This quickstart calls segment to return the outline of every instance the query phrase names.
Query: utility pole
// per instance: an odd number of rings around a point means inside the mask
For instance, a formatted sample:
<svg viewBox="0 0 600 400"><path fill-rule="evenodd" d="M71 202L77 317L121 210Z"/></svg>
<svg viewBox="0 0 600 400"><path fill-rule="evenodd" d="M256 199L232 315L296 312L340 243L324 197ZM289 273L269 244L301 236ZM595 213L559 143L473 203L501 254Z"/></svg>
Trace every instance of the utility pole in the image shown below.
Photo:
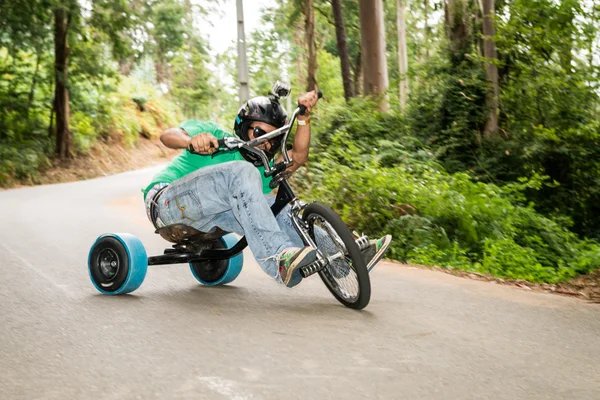
<svg viewBox="0 0 600 400"><path fill-rule="evenodd" d="M396 0L397 10L398 45L398 57L400 80L400 103L401 111L404 112L407 104L408 86L408 78L407 76L408 68L406 34L405 15L405 5L404 0Z"/></svg>
<svg viewBox="0 0 600 400"><path fill-rule="evenodd" d="M243 0L237 0L237 21L238 43L238 57L237 61L239 86L239 96L240 106L249 99L249 78L246 49L246 45L244 28L243 7Z"/></svg>

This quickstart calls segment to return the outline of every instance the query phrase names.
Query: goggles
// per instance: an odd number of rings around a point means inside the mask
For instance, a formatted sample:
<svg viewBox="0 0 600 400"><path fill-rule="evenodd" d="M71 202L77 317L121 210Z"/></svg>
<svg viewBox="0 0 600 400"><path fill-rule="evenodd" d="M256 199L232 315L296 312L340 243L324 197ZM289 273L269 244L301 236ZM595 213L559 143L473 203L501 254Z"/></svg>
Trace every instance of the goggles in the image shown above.
<svg viewBox="0 0 600 400"><path fill-rule="evenodd" d="M255 139L260 137L268 133L264 130L258 127L255 127L250 129L254 130L253 131L254 137Z"/></svg>

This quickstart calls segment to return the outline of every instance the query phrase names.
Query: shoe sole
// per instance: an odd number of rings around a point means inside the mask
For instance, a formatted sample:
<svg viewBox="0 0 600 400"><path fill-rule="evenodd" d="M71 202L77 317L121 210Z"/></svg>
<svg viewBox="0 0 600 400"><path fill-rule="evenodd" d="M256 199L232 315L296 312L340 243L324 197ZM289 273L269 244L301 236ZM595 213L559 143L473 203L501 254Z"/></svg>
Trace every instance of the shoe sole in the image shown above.
<svg viewBox="0 0 600 400"><path fill-rule="evenodd" d="M375 255L367 266L367 270L370 272L384 256L391 243L392 239L392 235L387 235L384 237L384 241L381 248L379 250Z"/></svg>

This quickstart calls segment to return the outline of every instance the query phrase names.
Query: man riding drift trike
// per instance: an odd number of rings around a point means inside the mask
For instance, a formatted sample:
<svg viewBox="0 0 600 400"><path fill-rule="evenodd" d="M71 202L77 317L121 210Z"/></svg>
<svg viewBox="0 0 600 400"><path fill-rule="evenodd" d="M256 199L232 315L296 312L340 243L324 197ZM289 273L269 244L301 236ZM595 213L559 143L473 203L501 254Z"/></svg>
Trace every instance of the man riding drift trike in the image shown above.
<svg viewBox="0 0 600 400"><path fill-rule="evenodd" d="M256 97L249 100L240 108L234 124L235 137L211 122L188 120L164 132L160 139L166 147L184 150L155 176L143 191L147 214L161 236L176 244L163 255L147 258L147 264L188 262L196 278L204 284L227 283L235 279L241 268L241 251L247 244L263 270L277 281L289 287L296 286L303 278L318 272L334 296L347 307L362 308L368 304L370 293L368 272L383 256L391 241L391 236L387 235L377 240L353 236L337 215L329 207L316 203L307 205L297 199L287 181L288 176L307 161L310 141L310 113L321 95L314 91L299 95L298 106L287 125L287 115L278 100L289 94L289 88L277 83L268 97ZM90 274L97 288L106 293L105 286L99 286L94 278L106 279L118 273L110 268L118 257L104 249L103 255L90 253ZM294 122L298 122L291 150L281 154L272 162L279 149L283 150ZM239 242L229 233L236 233L244 236ZM278 186L277 197L269 194ZM126 240L120 240L120 245L127 247Z"/></svg>

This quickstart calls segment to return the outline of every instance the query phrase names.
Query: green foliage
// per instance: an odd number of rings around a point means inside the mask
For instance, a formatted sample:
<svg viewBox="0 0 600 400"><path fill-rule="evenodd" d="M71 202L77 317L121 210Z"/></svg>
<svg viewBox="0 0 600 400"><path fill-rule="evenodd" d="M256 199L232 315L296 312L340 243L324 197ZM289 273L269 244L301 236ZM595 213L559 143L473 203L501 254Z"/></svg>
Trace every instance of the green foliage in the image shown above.
<svg viewBox="0 0 600 400"><path fill-rule="evenodd" d="M78 100L72 105L70 127L73 134L74 153L86 153L97 140L107 140L120 141L125 147L131 147L141 135L149 138L157 136L164 128L177 125L183 118L177 106L165 98L152 86L131 78L122 78L118 81L109 80L102 86L90 86L73 98ZM40 172L51 165L51 154L53 153L54 139L48 136L47 115L32 114L32 118L28 120L17 119L8 121L10 137L0 142L0 187L13 185L16 181L36 182ZM140 110L139 99L144 99L144 111ZM113 91L118 84L120 91Z"/></svg>
<svg viewBox="0 0 600 400"><path fill-rule="evenodd" d="M488 87L483 63L477 49L477 25L472 21L465 26L469 30L464 37L474 41L459 54L450 42L439 40L440 49L430 56L427 63L414 62L412 68L415 78L411 83L411 98L405 118L409 134L424 140L448 172L468 171L474 180L494 183L501 186L516 182L520 177L546 176L544 185L538 190L527 190L523 193L538 211L556 220L571 221L567 226L577 233L592 238L600 239L599 179L600 98L598 94L598 70L593 55L598 34L597 6L576 1L553 2L548 0L497 2L496 37L500 86L500 131L485 138L483 132L488 113L485 96Z"/></svg>
<svg viewBox="0 0 600 400"><path fill-rule="evenodd" d="M184 119L176 103L186 105L185 111L191 115L206 114L211 93L210 76L205 67L206 52L202 41L196 34L186 6L203 12L204 8L191 6L189 2L174 0L158 4L151 0L140 2L127 2L123 0L102 0L87 4L74 1L10 1L0 2L0 13L6 17L0 20L0 136L0 186L12 185L16 180L36 181L39 171L50 165L55 146L53 104L55 83L54 46L54 8L65 7L68 19L67 44L69 48L68 68L69 112L69 128L72 138L71 155L86 153L97 140L121 141L125 146L132 146L140 135L150 138ZM161 68L162 78L169 77L177 86L168 97L151 85L155 82L156 67ZM142 71L151 73L129 78L120 74L135 69L137 63ZM153 68L147 68L148 59ZM168 90L169 84L160 88Z"/></svg>
<svg viewBox="0 0 600 400"><path fill-rule="evenodd" d="M392 113L388 114L377 112L377 105L375 101L363 98L352 99L349 103L345 103L338 97L339 101L327 99L327 103L319 103L319 108L317 116L317 122L313 124L312 135L318 140L317 145L321 147L332 145L332 138L336 132L341 131L348 135L350 140L344 143L353 142L362 146L375 147L382 141L392 142L406 136L405 125L401 116ZM419 141L407 137L407 142L413 145ZM344 152L343 147L337 150L340 154Z"/></svg>
<svg viewBox="0 0 600 400"><path fill-rule="evenodd" d="M38 139L24 142L10 140L0 142L0 187L12 185L18 180L34 180L38 175L40 170L49 166L50 161L47 155L49 149L52 145L51 141L47 139Z"/></svg>
<svg viewBox="0 0 600 400"><path fill-rule="evenodd" d="M188 118L206 118L211 112L211 102L215 97L215 88L210 84L211 74L206 70L207 56L200 45L184 46L185 51L176 55L172 61L173 87L171 94Z"/></svg>
<svg viewBox="0 0 600 400"><path fill-rule="evenodd" d="M118 92L110 92L103 97L98 110L98 117L94 126L95 132L103 138L111 138L120 140L130 148L141 135L148 138L155 137L166 128L174 126L183 119L176 105L162 96L157 89L150 85L131 78L121 78ZM143 99L143 108L139 107L140 99Z"/></svg>
<svg viewBox="0 0 600 400"><path fill-rule="evenodd" d="M331 53L324 51L319 51L318 53L319 67L317 73L317 80L319 83L319 88L323 93L327 93L328 98L339 99L344 97L342 78L340 72L340 61L338 57L334 57Z"/></svg>
<svg viewBox="0 0 600 400"><path fill-rule="evenodd" d="M558 281L597 268L595 260L597 244L577 236L600 239L600 163L600 106L597 58L600 7L594 3L576 1L522 0L496 3L496 42L500 87L499 131L487 137L483 134L488 115L486 95L490 90L483 57L482 17L478 2L456 2L452 17L442 14L443 2L408 3L407 15L410 94L408 108L404 114L379 114L373 105L359 98L344 104L338 80L326 78L336 69L337 51L329 3L316 0L320 75L318 81L326 86L327 107L321 103L319 113L314 119L312 156L309 170L297 184L307 194L332 203L353 226L375 235L387 230L396 236L391 254L398 259L487 272L506 277L543 281ZM398 108L397 40L395 2L385 2L385 23L392 108ZM359 41L357 2L343 2L353 63ZM292 25L301 22L298 8L287 10ZM292 2L280 1L282 11ZM441 16L439 23L432 22L432 15ZM300 46L295 54L304 56Z"/></svg>
<svg viewBox="0 0 600 400"><path fill-rule="evenodd" d="M598 178L600 172L599 153L600 124L598 120L600 101L598 94L598 68L594 67L589 40L590 29L594 30L592 16L580 2L574 1L555 2L540 0L536 1L515 1L510 10L510 16L499 21L498 30L498 46L502 53L501 77L502 83L501 104L506 146L514 151L513 172L524 176L529 171L538 171L556 184L529 197L536 203L537 209L544 213L569 217L573 220L575 231L591 237L600 238L600 220L597 203L600 188ZM499 178L503 180L513 180L514 176L501 174Z"/></svg>
<svg viewBox="0 0 600 400"><path fill-rule="evenodd" d="M401 119L392 115L378 115L372 103L357 100L348 107L326 107L320 115L320 131L312 153L308 171L296 184L305 195L332 205L353 228L371 235L390 233L395 237L389 255L399 260L431 265L439 265L494 274L501 277L541 282L556 282L600 268L597 258L600 248L595 242L583 241L558 223L536 213L532 206L525 203L525 191L538 191L543 186L543 178L536 176L505 187L473 181L469 174L459 172L451 174L435 161L433 154L413 137L406 136L398 129L392 129ZM381 129L388 129L389 144L380 139ZM388 148L373 146L373 143L387 144Z"/></svg>
<svg viewBox="0 0 600 400"><path fill-rule="evenodd" d="M248 43L248 65L249 71L252 81L252 95L264 95L268 93L273 83L278 80L284 81L282 63L282 59L285 63L287 56L280 47L281 44L279 35L271 29L262 29L264 30L254 32L250 35ZM237 68L233 78L237 80ZM235 53L232 58L236 58Z"/></svg>
<svg viewBox="0 0 600 400"><path fill-rule="evenodd" d="M160 58L165 57L172 58L168 54L174 50L181 48L183 46L186 32L190 28L185 26L182 22L184 18L186 11L182 3L177 0L165 0L158 3L153 9L154 17L153 21L154 25L154 30L153 35L156 41L157 51Z"/></svg>
<svg viewBox="0 0 600 400"><path fill-rule="evenodd" d="M475 55L470 55L457 64L452 64L448 51L432 56L429 63L418 70L419 79L413 87L409 107L405 115L409 133L430 145L447 170L451 172L480 167L479 154L482 148L484 139L481 134L487 118L485 100L487 87L484 69L477 63Z"/></svg>

